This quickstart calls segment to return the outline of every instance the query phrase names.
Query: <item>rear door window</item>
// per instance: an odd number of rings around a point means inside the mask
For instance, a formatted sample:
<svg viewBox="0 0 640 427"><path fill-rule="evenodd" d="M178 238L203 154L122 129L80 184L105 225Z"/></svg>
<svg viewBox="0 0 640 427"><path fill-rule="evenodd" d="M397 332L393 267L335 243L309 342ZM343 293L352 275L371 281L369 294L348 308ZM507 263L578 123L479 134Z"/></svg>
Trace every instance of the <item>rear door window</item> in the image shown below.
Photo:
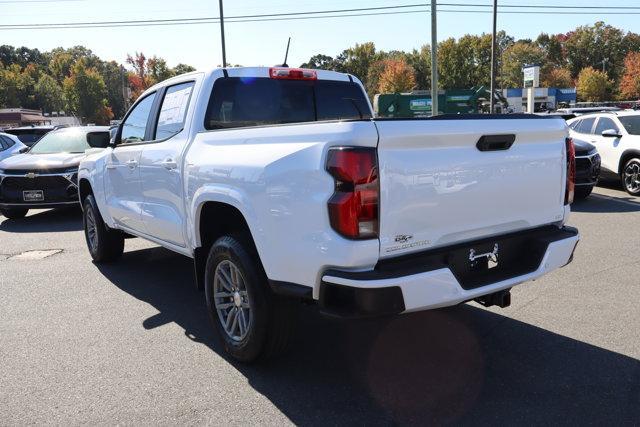
<svg viewBox="0 0 640 427"><path fill-rule="evenodd" d="M160 110L154 139L159 140L167 139L179 133L184 127L188 107L194 85L193 81L171 86L166 89Z"/></svg>
<svg viewBox="0 0 640 427"><path fill-rule="evenodd" d="M357 84L351 82L299 80L282 80L266 78L220 78L214 84L205 119L205 129L218 129L279 124L312 122L316 121L370 118L371 114L364 93Z"/></svg>
<svg viewBox="0 0 640 427"><path fill-rule="evenodd" d="M575 128L576 132L584 134L590 134L592 130L594 122L595 122L595 117L591 117L593 118L586 118L582 120L581 120L580 124Z"/></svg>

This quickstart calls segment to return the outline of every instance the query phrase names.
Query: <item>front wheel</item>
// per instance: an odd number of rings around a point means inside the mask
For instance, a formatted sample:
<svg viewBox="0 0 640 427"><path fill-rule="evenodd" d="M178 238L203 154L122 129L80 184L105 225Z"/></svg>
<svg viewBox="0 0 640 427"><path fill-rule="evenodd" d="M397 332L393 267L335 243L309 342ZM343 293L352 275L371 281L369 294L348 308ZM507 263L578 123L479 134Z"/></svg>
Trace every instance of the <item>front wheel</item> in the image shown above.
<svg viewBox="0 0 640 427"><path fill-rule="evenodd" d="M112 261L118 258L123 254L124 246L124 236L120 231L109 229L104 222L97 207L94 197L90 195L86 197L83 206L83 222L86 241L90 254L94 261L98 263Z"/></svg>
<svg viewBox="0 0 640 427"><path fill-rule="evenodd" d="M631 195L636 196L640 195L640 159L636 158L633 158L626 162L622 172L621 177L622 184L626 191Z"/></svg>
<svg viewBox="0 0 640 427"><path fill-rule="evenodd" d="M264 272L253 247L248 238L232 235L219 238L212 246L207 260L205 278L205 295L210 321L223 342L226 352L238 361L245 362L252 362L259 358L272 356L284 350L287 344L293 321L291 317L291 302L271 292Z"/></svg>
<svg viewBox="0 0 640 427"><path fill-rule="evenodd" d="M0 213L4 216L9 219L17 219L24 218L27 214L28 213L28 209L22 208L0 208Z"/></svg>

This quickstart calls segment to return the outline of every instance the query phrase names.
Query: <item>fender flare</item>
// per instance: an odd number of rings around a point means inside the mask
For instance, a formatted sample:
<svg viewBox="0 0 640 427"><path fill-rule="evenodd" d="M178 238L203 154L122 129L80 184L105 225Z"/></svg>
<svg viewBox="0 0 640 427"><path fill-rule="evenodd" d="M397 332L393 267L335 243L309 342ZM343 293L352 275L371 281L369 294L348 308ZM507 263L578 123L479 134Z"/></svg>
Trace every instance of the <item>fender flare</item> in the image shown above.
<svg viewBox="0 0 640 427"><path fill-rule="evenodd" d="M246 222L261 259L263 251L261 250L263 240L259 220L247 194L240 189L228 186L211 184L203 186L194 192L189 208L190 213L189 216L193 222L189 227L189 231L193 233L189 237L194 249L200 247L202 243L200 235L200 221L202 209L205 203L210 202L215 202L229 205L237 209L241 214Z"/></svg>

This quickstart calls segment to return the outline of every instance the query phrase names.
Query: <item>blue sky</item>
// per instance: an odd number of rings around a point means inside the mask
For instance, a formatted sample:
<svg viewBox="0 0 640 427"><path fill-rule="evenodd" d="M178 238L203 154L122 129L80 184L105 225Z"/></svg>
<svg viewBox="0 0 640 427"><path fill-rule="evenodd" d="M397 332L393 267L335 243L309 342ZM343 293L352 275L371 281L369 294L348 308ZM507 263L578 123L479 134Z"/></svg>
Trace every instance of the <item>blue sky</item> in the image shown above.
<svg viewBox="0 0 640 427"><path fill-rule="evenodd" d="M373 41L380 50L409 50L430 41L430 27L429 14L413 14L290 21L231 23L226 24L227 62L245 65L272 65L282 61L287 37L292 37L289 65L296 66L305 61L313 54L322 53L334 56L344 49L357 43ZM142 51L148 56L156 55L164 57L171 66L181 62L190 64L198 68L209 68L221 63L219 24L202 25L115 28L28 30L0 30L0 43L48 50L58 46L69 47L80 44L91 49L102 58L124 62L127 54ZM44 23L200 17L218 15L218 0L183 0L179 2L163 0L114 0L32 1L27 0L22 2L0 1L0 17L3 24ZM550 33L566 32L578 26L600 20L628 31L640 32L640 15L527 15L503 14L498 17L498 28L517 38L533 38L542 31ZM225 0L225 16L399 5L421 3L426 0L309 0L301 1L279 0ZM459 37L467 33L478 34L491 31L491 15L487 13L442 13L438 17L438 38ZM638 0L612 0L610 4L592 0L498 0L502 4L623 6L640 5ZM469 0L468 3L491 4L491 0ZM462 0L439 0L444 2L461 4Z"/></svg>

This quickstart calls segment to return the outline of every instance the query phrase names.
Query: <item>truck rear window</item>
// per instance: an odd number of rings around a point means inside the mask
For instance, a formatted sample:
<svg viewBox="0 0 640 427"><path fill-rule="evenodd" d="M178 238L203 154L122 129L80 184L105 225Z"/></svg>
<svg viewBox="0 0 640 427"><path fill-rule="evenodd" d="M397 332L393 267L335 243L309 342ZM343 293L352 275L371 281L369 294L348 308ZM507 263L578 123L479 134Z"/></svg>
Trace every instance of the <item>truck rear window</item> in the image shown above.
<svg viewBox="0 0 640 427"><path fill-rule="evenodd" d="M254 126L334 120L361 119L371 119L370 108L363 91L357 83L325 80L279 80L267 78L243 78L230 77L218 79L214 84L205 119L205 128L210 130Z"/></svg>

